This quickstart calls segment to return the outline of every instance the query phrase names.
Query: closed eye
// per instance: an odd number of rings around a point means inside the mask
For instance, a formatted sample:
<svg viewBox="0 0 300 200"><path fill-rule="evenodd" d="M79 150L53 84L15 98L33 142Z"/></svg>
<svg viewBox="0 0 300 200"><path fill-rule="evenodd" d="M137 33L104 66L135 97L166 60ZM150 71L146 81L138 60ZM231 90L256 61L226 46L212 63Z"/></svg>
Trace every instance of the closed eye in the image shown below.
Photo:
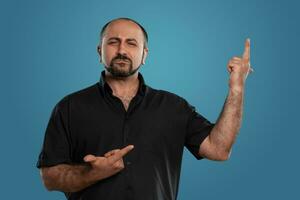
<svg viewBox="0 0 300 200"><path fill-rule="evenodd" d="M136 46L136 44L134 43L127 43L132 46Z"/></svg>
<svg viewBox="0 0 300 200"><path fill-rule="evenodd" d="M112 41L107 44L113 44L118 43L116 41Z"/></svg>

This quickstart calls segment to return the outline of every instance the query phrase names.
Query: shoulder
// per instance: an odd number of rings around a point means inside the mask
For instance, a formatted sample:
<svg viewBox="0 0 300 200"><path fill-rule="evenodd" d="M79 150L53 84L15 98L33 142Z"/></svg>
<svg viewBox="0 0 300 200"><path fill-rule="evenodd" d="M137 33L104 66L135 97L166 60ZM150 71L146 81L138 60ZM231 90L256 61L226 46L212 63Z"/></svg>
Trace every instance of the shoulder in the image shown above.
<svg viewBox="0 0 300 200"><path fill-rule="evenodd" d="M55 107L59 108L63 108L67 106L69 106L70 102L73 104L77 102L87 102L87 103L92 100L97 96L99 92L97 83L94 84L79 90L68 94L62 97L57 103Z"/></svg>
<svg viewBox="0 0 300 200"><path fill-rule="evenodd" d="M155 89L157 94L161 96L170 99L168 100L179 101L185 101L185 99L181 96L172 92L160 89Z"/></svg>
<svg viewBox="0 0 300 200"><path fill-rule="evenodd" d="M173 107L174 106L182 108L186 110L190 110L190 108L193 108L183 96L176 94L172 92L160 89L158 89L150 88L149 93L152 93L152 96L157 100L162 101L169 105Z"/></svg>

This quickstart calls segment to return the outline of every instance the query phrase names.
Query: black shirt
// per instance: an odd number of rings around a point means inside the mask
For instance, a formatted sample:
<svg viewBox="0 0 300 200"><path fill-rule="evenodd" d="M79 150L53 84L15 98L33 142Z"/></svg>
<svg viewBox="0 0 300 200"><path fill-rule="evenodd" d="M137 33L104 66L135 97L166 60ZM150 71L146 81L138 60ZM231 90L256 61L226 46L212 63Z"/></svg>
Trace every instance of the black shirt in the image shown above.
<svg viewBox="0 0 300 200"><path fill-rule="evenodd" d="M126 111L120 99L112 95L112 90L105 81L105 74L102 70L100 81L86 88L68 95L58 102L52 112L46 131L42 150L37 163L37 167L52 166L63 163L72 164L81 164L85 155L90 154L101 156L113 149L120 149L132 143L135 148L123 157L125 168L116 174L100 181L93 185L81 191L72 193L65 193L66 197L71 200L175 200L177 196L184 145L198 160L202 158L198 153L200 145L209 134L214 124L211 123L198 113L185 99L167 91L153 89L145 84L143 77L139 72L139 88L137 93L130 103L128 110Z"/></svg>

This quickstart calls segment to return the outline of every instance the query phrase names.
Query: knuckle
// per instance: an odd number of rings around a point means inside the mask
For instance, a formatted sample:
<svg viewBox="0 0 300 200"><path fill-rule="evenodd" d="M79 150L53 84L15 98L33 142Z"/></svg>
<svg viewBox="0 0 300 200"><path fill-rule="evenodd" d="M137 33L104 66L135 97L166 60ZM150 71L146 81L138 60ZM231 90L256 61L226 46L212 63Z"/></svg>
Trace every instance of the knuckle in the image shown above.
<svg viewBox="0 0 300 200"><path fill-rule="evenodd" d="M118 168L120 169L124 169L126 167L123 165L119 165Z"/></svg>
<svg viewBox="0 0 300 200"><path fill-rule="evenodd" d="M124 165L118 163L113 166L113 167L115 170L119 170L124 168Z"/></svg>
<svg viewBox="0 0 300 200"><path fill-rule="evenodd" d="M110 167L112 167L112 169L116 170L118 168L116 164L114 164Z"/></svg>

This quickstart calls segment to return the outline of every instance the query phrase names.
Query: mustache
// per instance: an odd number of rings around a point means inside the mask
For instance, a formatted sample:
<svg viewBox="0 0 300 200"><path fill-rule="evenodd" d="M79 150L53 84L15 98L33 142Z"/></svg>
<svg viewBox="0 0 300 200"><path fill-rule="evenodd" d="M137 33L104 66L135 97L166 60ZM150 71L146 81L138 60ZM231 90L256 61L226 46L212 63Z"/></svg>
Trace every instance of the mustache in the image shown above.
<svg viewBox="0 0 300 200"><path fill-rule="evenodd" d="M117 60L120 61L120 60L125 61L132 63L131 58L130 60L127 56L120 54L117 55L117 56L112 59L112 63L113 62Z"/></svg>

